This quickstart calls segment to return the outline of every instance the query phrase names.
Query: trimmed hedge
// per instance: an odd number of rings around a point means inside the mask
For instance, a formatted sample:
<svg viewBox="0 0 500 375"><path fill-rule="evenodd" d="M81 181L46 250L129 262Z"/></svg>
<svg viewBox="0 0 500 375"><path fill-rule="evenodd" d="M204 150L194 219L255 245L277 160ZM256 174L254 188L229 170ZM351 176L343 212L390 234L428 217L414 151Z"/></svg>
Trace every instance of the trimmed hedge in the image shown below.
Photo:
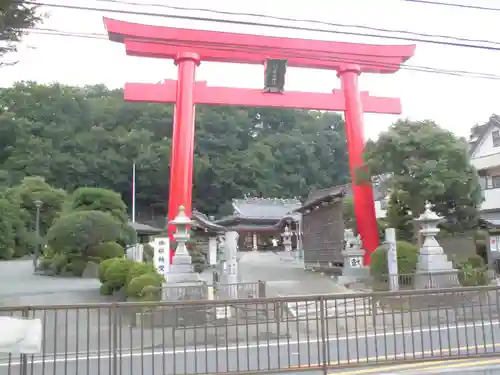
<svg viewBox="0 0 500 375"><path fill-rule="evenodd" d="M101 294L106 295L110 295L117 291L124 290L127 297L137 300L156 300L160 298L161 294L161 287L164 281L164 277L156 272L153 264L138 262L129 259L121 258L111 258L100 263L100 280L102 284L100 290Z"/></svg>
<svg viewBox="0 0 500 375"><path fill-rule="evenodd" d="M419 250L417 246L405 241L397 241L396 245L397 247L397 251L398 271L399 275L414 275L417 266ZM387 257L387 246L380 246L372 253L370 271L372 276L377 277L383 276L388 274Z"/></svg>

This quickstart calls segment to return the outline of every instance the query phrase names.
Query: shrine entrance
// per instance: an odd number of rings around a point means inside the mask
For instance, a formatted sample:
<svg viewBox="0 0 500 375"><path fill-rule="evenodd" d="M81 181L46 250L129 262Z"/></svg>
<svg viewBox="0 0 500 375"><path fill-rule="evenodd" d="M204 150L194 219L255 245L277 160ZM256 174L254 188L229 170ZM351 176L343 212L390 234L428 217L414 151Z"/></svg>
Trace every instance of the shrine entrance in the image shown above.
<svg viewBox="0 0 500 375"><path fill-rule="evenodd" d="M356 184L355 176L359 168L363 166L364 140L363 113L401 114L400 99L370 96L368 92L359 92L358 77L361 73L393 73L399 70L401 64L413 56L415 45L374 45L263 36L146 25L103 18L110 40L125 44L127 55L168 59L173 59L178 68L178 79L156 84L128 83L125 87L125 100L142 102L175 103L168 212L168 221L173 220L182 204L185 208L186 214L190 217L192 208L192 183L196 104L292 108L344 112L356 221L366 252L364 262L369 265L370 255L379 245L372 187L369 183ZM238 88L214 87L195 80L196 68L202 61L260 64L265 67L264 79L265 83L263 90ZM341 82L341 90L335 90L331 93L287 92L284 87L286 66L316 69L335 70ZM169 226L169 237L176 228Z"/></svg>

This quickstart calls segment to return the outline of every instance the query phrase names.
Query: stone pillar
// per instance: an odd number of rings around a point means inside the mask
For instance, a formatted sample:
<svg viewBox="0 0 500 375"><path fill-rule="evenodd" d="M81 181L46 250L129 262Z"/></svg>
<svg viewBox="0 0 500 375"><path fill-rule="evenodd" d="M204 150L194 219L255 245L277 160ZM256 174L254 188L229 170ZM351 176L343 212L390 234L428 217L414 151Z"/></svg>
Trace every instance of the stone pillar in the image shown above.
<svg viewBox="0 0 500 375"><path fill-rule="evenodd" d="M459 285L458 276L458 270L454 269L452 262L448 260L441 247L435 237L440 231L437 225L441 219L431 209L431 204L427 202L425 211L416 221L422 226L420 232L424 238L422 247L420 248L414 284L415 289L426 289L454 287Z"/></svg>
<svg viewBox="0 0 500 375"><path fill-rule="evenodd" d="M225 233L225 243L224 250L226 254L225 258L226 260L226 265L224 268L224 273L226 284L230 285L234 285L238 283L238 237L239 237L238 233L234 231L230 231ZM230 298L237 298L237 287L230 287Z"/></svg>
<svg viewBox="0 0 500 375"><path fill-rule="evenodd" d="M253 251L257 251L258 250L257 239L257 234L254 232L252 235L252 245Z"/></svg>
<svg viewBox="0 0 500 375"><path fill-rule="evenodd" d="M188 226L193 224L189 217L186 216L184 206L180 206L178 215L169 223L176 226L176 231L174 235L177 245L167 277L167 286L164 290L163 297L166 300L177 300L185 295L180 295L183 289L187 290L189 286L199 285L201 280L198 273L195 272L192 263L192 259L187 250L186 243L189 239L189 235ZM174 288L167 288L169 287L176 287ZM171 292L173 290L176 292Z"/></svg>
<svg viewBox="0 0 500 375"><path fill-rule="evenodd" d="M284 249L287 252L291 252L292 250L292 243L291 238L292 234L288 226L285 226L284 231L282 234L283 239Z"/></svg>
<svg viewBox="0 0 500 375"><path fill-rule="evenodd" d="M365 252L362 247L362 243L359 237L355 237L352 229L346 229L344 232L345 247L342 253L344 260L342 275L339 279L339 283L344 284L352 284L361 281L369 275L369 269L363 265L363 259Z"/></svg>
<svg viewBox="0 0 500 375"><path fill-rule="evenodd" d="M217 265L217 240L216 236L210 236L208 240L209 265L213 267Z"/></svg>

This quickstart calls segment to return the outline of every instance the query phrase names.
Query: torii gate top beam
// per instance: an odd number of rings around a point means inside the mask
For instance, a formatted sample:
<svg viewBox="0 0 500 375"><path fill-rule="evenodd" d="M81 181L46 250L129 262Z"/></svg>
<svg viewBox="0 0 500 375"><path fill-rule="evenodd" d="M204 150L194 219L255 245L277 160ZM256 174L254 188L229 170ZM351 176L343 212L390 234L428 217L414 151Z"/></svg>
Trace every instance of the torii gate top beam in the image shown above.
<svg viewBox="0 0 500 375"><path fill-rule="evenodd" d="M127 55L144 57L167 58L175 59L178 53L189 52L198 54L202 61L210 61L255 64L262 64L267 58L288 60L288 66L317 69L342 70L348 65L357 64L361 72L372 73L393 73L399 70L400 66L414 54L415 45L377 45L313 40L210 31L146 25L104 18L104 22L110 40L126 44Z"/></svg>

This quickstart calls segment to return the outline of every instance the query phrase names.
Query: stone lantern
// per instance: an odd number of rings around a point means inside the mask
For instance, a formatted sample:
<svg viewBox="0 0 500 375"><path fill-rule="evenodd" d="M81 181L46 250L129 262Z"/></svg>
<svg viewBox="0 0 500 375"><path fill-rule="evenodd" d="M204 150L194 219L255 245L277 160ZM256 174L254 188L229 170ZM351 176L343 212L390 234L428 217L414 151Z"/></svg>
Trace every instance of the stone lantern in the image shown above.
<svg viewBox="0 0 500 375"><path fill-rule="evenodd" d="M190 218L186 216L184 206L180 206L178 215L169 223L175 225L176 229L174 235L177 245L168 274L167 279L168 285L173 284L191 282L199 282L199 277L198 273L194 272L191 256L189 254L186 244L190 237L189 231L188 227L193 224Z"/></svg>
<svg viewBox="0 0 500 375"><path fill-rule="evenodd" d="M424 238L422 246L420 249L419 254L414 284L415 289L428 289L453 287L459 285L458 276L458 270L454 269L452 262L449 261L442 248L435 237L441 231L437 226L442 218L437 215L431 210L432 205L427 202L424 213L419 218L415 220L421 227L420 232Z"/></svg>
<svg viewBox="0 0 500 375"><path fill-rule="evenodd" d="M292 239L292 233L287 225L286 227L285 225L284 231L282 234L284 249L287 252L291 252L292 250L292 242L291 237Z"/></svg>

